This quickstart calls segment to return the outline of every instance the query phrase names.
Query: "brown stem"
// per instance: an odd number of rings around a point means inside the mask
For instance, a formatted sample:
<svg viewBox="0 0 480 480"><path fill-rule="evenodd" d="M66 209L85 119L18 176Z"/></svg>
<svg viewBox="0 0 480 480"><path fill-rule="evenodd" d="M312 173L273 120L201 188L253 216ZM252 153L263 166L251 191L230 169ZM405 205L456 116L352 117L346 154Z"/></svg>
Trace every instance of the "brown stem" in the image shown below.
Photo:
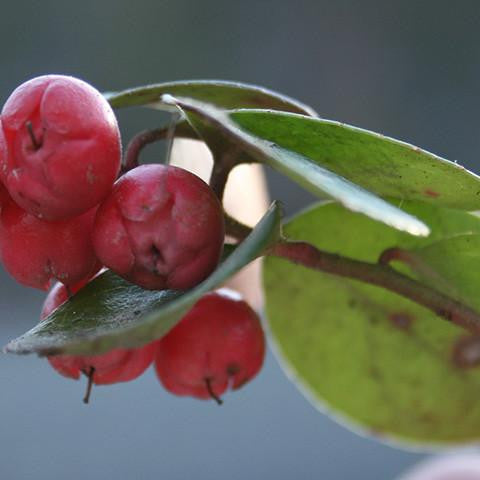
<svg viewBox="0 0 480 480"><path fill-rule="evenodd" d="M480 315L476 311L456 300L400 273L385 264L373 264L356 260L322 251L307 242L298 242L282 241L270 249L269 254L287 259L292 262L310 268L339 276L358 280L370 284L382 287L409 299L425 307L441 317L476 334L480 334Z"/></svg>
<svg viewBox="0 0 480 480"><path fill-rule="evenodd" d="M378 262L383 265L388 265L393 261L399 261L409 266L412 271L418 273L421 277L430 279L435 282L437 286L441 286L446 289L450 288L449 283L436 271L421 258L413 252L397 247L393 247L383 251L379 258Z"/></svg>
<svg viewBox="0 0 480 480"><path fill-rule="evenodd" d="M93 379L95 371L95 367L90 367L88 373L85 373L88 379L86 391L83 401L86 404L90 403L89 402L90 397L93 385Z"/></svg>
<svg viewBox="0 0 480 480"><path fill-rule="evenodd" d="M397 247L393 247L387 249L382 252L378 260L379 264L387 265L393 261L400 261L407 264L412 266L413 262L414 264L412 257L408 251Z"/></svg>
<svg viewBox="0 0 480 480"><path fill-rule="evenodd" d="M218 155L214 155L214 162L209 184L212 189L215 193L218 199L222 202L226 184L231 171L235 166L239 164L239 157L240 149L234 147Z"/></svg>
<svg viewBox="0 0 480 480"><path fill-rule="evenodd" d="M226 213L224 213L225 223L225 227L227 235L239 240L243 240L245 238L251 233L252 229L246 225L240 222Z"/></svg>
<svg viewBox="0 0 480 480"><path fill-rule="evenodd" d="M144 147L157 141L167 138L170 128L171 127L163 127L158 129L148 130L139 133L132 138L127 147L125 152L123 165L122 168L122 174L138 166L138 162L139 156Z"/></svg>
<svg viewBox="0 0 480 480"><path fill-rule="evenodd" d="M218 405L222 405L223 404L223 400L219 397L217 396L213 390L211 383L211 379L210 377L206 377L205 380L207 390L210 396L213 400L215 400Z"/></svg>
<svg viewBox="0 0 480 480"><path fill-rule="evenodd" d="M322 251L307 242L298 242L282 241L264 253L283 258L306 267L339 276L358 280L370 284L378 286L398 294L425 307L441 317L475 334L480 334L480 314L466 305L391 268L388 263L393 260L401 260L410 264L415 260L415 267L420 266L416 259L403 250L398 248L387 249L380 257L378 264L363 262ZM250 228L242 224L233 218L225 214L226 230L227 234L239 240L243 240L251 232Z"/></svg>

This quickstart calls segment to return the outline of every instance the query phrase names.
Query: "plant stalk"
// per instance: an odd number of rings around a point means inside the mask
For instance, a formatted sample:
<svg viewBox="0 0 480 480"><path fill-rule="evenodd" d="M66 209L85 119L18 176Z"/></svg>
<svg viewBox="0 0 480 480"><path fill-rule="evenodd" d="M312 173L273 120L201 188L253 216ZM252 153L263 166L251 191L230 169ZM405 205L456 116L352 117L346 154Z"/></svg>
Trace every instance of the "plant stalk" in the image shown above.
<svg viewBox="0 0 480 480"><path fill-rule="evenodd" d="M401 273L389 266L388 262L395 257L392 249L381 255L378 263L372 263L360 261L339 255L323 251L306 242L291 241L283 239L268 250L265 254L285 259L293 263L315 270L342 277L353 279L383 288L402 296L430 310L440 317L463 328L476 335L480 335L480 313L459 301ZM251 229L231 217L226 216L226 230L228 235L241 240L249 234Z"/></svg>

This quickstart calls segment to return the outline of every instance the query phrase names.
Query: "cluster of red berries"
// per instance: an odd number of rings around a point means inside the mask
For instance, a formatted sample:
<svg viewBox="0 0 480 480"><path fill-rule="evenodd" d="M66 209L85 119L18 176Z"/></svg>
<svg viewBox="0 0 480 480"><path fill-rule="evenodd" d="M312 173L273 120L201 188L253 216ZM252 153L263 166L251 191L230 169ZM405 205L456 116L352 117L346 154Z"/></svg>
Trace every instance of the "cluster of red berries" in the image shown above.
<svg viewBox="0 0 480 480"><path fill-rule="evenodd" d="M18 281L24 285L47 290L56 282L46 299L42 312L43 319L81 288L103 267L107 267L125 279L147 289L189 289L204 280L217 266L223 249L224 223L222 206L209 186L196 176L182 169L158 164L139 166L119 177L121 165L121 140L116 118L109 104L99 92L81 80L59 75L47 75L30 80L16 89L6 102L0 116L0 253L5 268ZM48 359L56 370L67 377L78 378L82 372L89 378L89 384L106 384L135 379L155 360L157 374L167 389L177 394L216 399L229 387L237 388L254 376L262 365L264 353L264 336L257 315L245 302L221 291L205 295L167 336L139 349L115 350L99 356L55 356Z"/></svg>

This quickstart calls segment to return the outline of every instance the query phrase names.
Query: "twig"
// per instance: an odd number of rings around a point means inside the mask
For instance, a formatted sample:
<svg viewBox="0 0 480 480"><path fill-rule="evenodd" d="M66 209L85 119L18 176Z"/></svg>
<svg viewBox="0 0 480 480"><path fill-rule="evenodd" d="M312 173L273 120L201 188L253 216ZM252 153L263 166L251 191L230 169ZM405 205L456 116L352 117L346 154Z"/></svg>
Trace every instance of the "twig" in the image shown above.
<svg viewBox="0 0 480 480"><path fill-rule="evenodd" d="M216 194L218 199L222 202L226 184L230 173L234 167L241 163L239 160L240 151L237 147L233 147L214 156L214 162L209 184L212 189Z"/></svg>
<svg viewBox="0 0 480 480"><path fill-rule="evenodd" d="M360 261L323 251L306 242L289 241L284 239L268 250L265 254L282 258L311 269L342 277L358 280L365 283L377 286L398 294L430 310L439 316L475 334L480 334L480 314L471 308L453 298L398 272L389 266L388 262L393 259L392 254L397 253L390 249L380 256L379 263L371 263ZM243 240L252 230L227 214L225 217L227 234L239 240Z"/></svg>
<svg viewBox="0 0 480 480"><path fill-rule="evenodd" d="M168 127L164 127L157 129L144 131L139 133L132 138L127 147L125 152L123 165L122 168L122 174L138 166L138 160L140 153L143 149L147 145L166 138L168 135L170 130L170 126Z"/></svg>
<svg viewBox="0 0 480 480"><path fill-rule="evenodd" d="M385 264L376 264L359 261L338 255L322 251L307 242L297 242L283 241L271 248L269 254L286 259L294 263L313 269L339 276L358 280L370 284L378 286L398 294L430 310L439 316L475 334L480 334L480 314L466 305L446 295L407 276L402 274Z"/></svg>

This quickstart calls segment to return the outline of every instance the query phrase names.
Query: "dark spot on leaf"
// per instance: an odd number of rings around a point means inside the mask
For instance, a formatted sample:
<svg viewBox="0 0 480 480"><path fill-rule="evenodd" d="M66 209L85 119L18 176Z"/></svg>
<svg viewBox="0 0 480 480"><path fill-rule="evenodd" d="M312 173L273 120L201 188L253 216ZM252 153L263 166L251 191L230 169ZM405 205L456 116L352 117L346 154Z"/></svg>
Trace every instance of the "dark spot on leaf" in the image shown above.
<svg viewBox="0 0 480 480"><path fill-rule="evenodd" d="M395 328L406 331L409 331L414 320L414 318L411 314L404 312L394 312L389 315L388 318L390 322Z"/></svg>
<svg viewBox="0 0 480 480"><path fill-rule="evenodd" d="M480 365L480 336L463 336L457 340L452 349L452 361L455 366L464 369L472 368Z"/></svg>
<svg viewBox="0 0 480 480"><path fill-rule="evenodd" d="M263 106L267 107L270 106L270 102L271 100L262 95L256 94L251 94L249 97L249 102L250 100L251 104L259 107Z"/></svg>
<svg viewBox="0 0 480 480"><path fill-rule="evenodd" d="M422 422L432 424L438 424L438 420L439 420L436 416L431 413L427 412L423 412L419 417L419 420Z"/></svg>
<svg viewBox="0 0 480 480"><path fill-rule="evenodd" d="M435 198L439 196L440 194L437 192L433 190L429 189L425 189L424 192L425 195L430 197Z"/></svg>
<svg viewBox="0 0 480 480"><path fill-rule="evenodd" d="M142 312L140 310L136 310L132 313L135 315L138 315Z"/></svg>
<svg viewBox="0 0 480 480"><path fill-rule="evenodd" d="M368 375L373 379L377 381L379 381L383 379L383 376L379 370L375 367L372 367L368 369Z"/></svg>

